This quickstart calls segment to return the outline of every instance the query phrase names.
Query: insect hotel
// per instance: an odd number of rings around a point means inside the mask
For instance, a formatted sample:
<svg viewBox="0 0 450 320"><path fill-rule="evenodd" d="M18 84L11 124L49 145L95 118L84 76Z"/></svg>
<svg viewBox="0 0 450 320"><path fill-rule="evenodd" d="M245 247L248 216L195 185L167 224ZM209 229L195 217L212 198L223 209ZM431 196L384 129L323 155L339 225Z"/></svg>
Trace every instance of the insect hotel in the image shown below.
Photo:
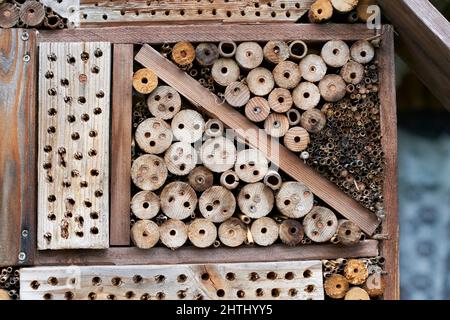
<svg viewBox="0 0 450 320"><path fill-rule="evenodd" d="M381 23L377 1L354 0L242 1L210 0L188 1L2 0L0 6L0 108L1 112L0 194L0 297L5 299L40 300L171 300L234 299L314 300L333 299L359 300L399 299L397 200L397 153L394 54L394 27ZM385 1L378 1L383 9L396 6Z"/></svg>

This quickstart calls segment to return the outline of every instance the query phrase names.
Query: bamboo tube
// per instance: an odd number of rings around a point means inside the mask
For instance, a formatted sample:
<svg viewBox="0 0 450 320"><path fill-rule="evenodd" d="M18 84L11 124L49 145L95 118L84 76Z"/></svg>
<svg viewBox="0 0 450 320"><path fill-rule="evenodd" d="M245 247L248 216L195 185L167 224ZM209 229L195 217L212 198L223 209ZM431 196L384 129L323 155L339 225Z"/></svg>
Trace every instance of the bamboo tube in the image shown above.
<svg viewBox="0 0 450 320"><path fill-rule="evenodd" d="M306 80L312 82L317 82L323 79L327 71L327 67L321 56L313 54L308 54L305 58L301 60L299 66L302 77Z"/></svg>
<svg viewBox="0 0 450 320"><path fill-rule="evenodd" d="M163 185L167 178L168 173L167 168L165 164L163 159L155 155L142 155L133 162L131 170L131 177L134 184L138 187L143 190L151 191L159 189Z"/></svg>
<svg viewBox="0 0 450 320"><path fill-rule="evenodd" d="M277 190L281 187L282 181L282 179L280 175L277 171L271 170L269 170L264 177L264 184L266 185L273 190Z"/></svg>
<svg viewBox="0 0 450 320"><path fill-rule="evenodd" d="M196 150L192 147L190 143L182 142L173 143L165 153L164 158L168 171L176 175L180 176L184 176L190 173L195 167L197 163L198 156Z"/></svg>
<svg viewBox="0 0 450 320"><path fill-rule="evenodd" d="M332 67L337 68L344 66L348 62L350 58L350 50L348 46L344 41L340 40L331 40L326 43L322 48L321 52L321 56L326 64Z"/></svg>
<svg viewBox="0 0 450 320"><path fill-rule="evenodd" d="M283 61L278 64L273 70L273 77L275 82L279 87L287 89L292 89L296 87L299 83L301 79L301 75L299 65L291 61Z"/></svg>
<svg viewBox="0 0 450 320"><path fill-rule="evenodd" d="M184 142L189 143L193 143L202 139L205 126L205 122L201 114L197 111L188 109L184 109L179 112L173 117L171 125L174 137L178 140Z"/></svg>
<svg viewBox="0 0 450 320"><path fill-rule="evenodd" d="M256 149L245 149L247 150L242 150L237 154L235 166L235 171L239 178L241 180L248 183L254 183L259 181L263 179L268 170L268 162L264 154L260 151Z"/></svg>
<svg viewBox="0 0 450 320"><path fill-rule="evenodd" d="M384 294L385 289L386 285L384 277L380 274L379 273L375 273L375 274L369 276L364 284L363 288L368 294L370 298L377 298L383 296Z"/></svg>
<svg viewBox="0 0 450 320"><path fill-rule="evenodd" d="M352 260L348 260L343 272L344 275L351 285L361 285L365 282L368 277L368 270L365 264L362 260L354 259L350 259Z"/></svg>
<svg viewBox="0 0 450 320"><path fill-rule="evenodd" d="M248 119L254 122L261 122L263 121L269 116L270 112L270 107L268 102L265 98L261 97L252 97L248 102L245 107L245 114Z"/></svg>
<svg viewBox="0 0 450 320"><path fill-rule="evenodd" d="M276 64L288 59L289 57L289 48L287 44L283 41L268 41L264 47L263 49L263 53L265 60L271 63Z"/></svg>
<svg viewBox="0 0 450 320"><path fill-rule="evenodd" d="M133 82L132 82L134 89L140 93L144 94L148 94L150 93L157 87L158 83L158 79L155 73L154 72L147 68L142 68L135 72L133 76Z"/></svg>
<svg viewBox="0 0 450 320"><path fill-rule="evenodd" d="M330 0L331 3L334 9L341 13L346 13L351 11L355 9L358 3L358 0Z"/></svg>
<svg viewBox="0 0 450 320"><path fill-rule="evenodd" d="M236 161L236 147L232 141L224 137L218 137L216 138L211 138L205 141L201 148L200 153L200 157L205 167L214 172L219 173L225 172L233 167Z"/></svg>
<svg viewBox="0 0 450 320"><path fill-rule="evenodd" d="M220 42L218 47L220 56L226 58L230 58L234 56L236 52L237 46L235 42L231 41L223 41L221 42Z"/></svg>
<svg viewBox="0 0 450 320"><path fill-rule="evenodd" d="M149 110L154 117L160 118L166 120L171 119L180 111L181 107L181 98L179 94L176 90L169 86L160 86L153 90L147 99L147 105Z"/></svg>
<svg viewBox="0 0 450 320"><path fill-rule="evenodd" d="M250 97L250 93L249 89L245 83L238 81L234 81L236 82L233 82L227 86L224 95L225 95L225 99L228 103L229 104L234 107L239 107L243 106L249 101Z"/></svg>
<svg viewBox="0 0 450 320"><path fill-rule="evenodd" d="M353 84L356 85L360 83L364 80L365 72L364 66L361 64L357 62L353 61L349 61L348 63L343 66L340 73L344 81L349 84Z"/></svg>
<svg viewBox="0 0 450 320"><path fill-rule="evenodd" d="M373 59L375 55L375 50L371 43L366 40L361 40L356 42L355 42L350 49L351 57L353 60L359 63L364 64L370 63Z"/></svg>
<svg viewBox="0 0 450 320"><path fill-rule="evenodd" d="M268 217L261 217L254 221L251 226L250 231L253 239L255 243L261 246L267 246L271 245L278 239L279 233L279 228L277 223L272 219Z"/></svg>
<svg viewBox="0 0 450 320"><path fill-rule="evenodd" d="M239 184L239 178L237 174L232 170L228 170L223 173L222 174L220 178L220 184L224 187L229 190L232 190L236 188Z"/></svg>
<svg viewBox="0 0 450 320"><path fill-rule="evenodd" d="M152 154L159 154L167 150L170 146L172 142L173 136L172 131L170 125L163 120L155 118L148 118L139 124L136 130L135 135L135 140L141 149L146 152Z"/></svg>
<svg viewBox="0 0 450 320"><path fill-rule="evenodd" d="M293 90L292 95L293 101L296 107L303 110L307 110L311 109L315 107L319 104L321 96L319 89L316 85L310 82L302 82Z"/></svg>
<svg viewBox="0 0 450 320"><path fill-rule="evenodd" d="M349 289L349 284L346 278L341 275L337 274L334 274L325 280L324 285L325 292L328 297L335 299L340 299L344 298L347 293Z"/></svg>
<svg viewBox="0 0 450 320"><path fill-rule="evenodd" d="M43 4L37 1L33 0L29 0L21 5L19 15L21 21L25 24L30 27L35 27L39 25L43 22L45 15L45 10Z"/></svg>
<svg viewBox="0 0 450 320"><path fill-rule="evenodd" d="M370 300L370 298L368 294L364 289L357 287L352 287L346 294L344 299L347 300Z"/></svg>
<svg viewBox="0 0 450 320"><path fill-rule="evenodd" d="M333 237L336 232L338 223L335 214L330 210L328 208L316 206L307 214L303 221L304 230L309 239L315 242L321 243L329 241Z"/></svg>
<svg viewBox="0 0 450 320"><path fill-rule="evenodd" d="M328 0L317 0L312 4L308 14L309 20L313 23L319 23L324 22L328 20L332 17L333 13L333 7L330 1Z"/></svg>
<svg viewBox="0 0 450 320"><path fill-rule="evenodd" d="M151 219L155 217L158 213L160 209L160 199L156 194L151 191L141 191L134 195L131 201L131 211L137 218L145 220L146 219Z"/></svg>
<svg viewBox="0 0 450 320"><path fill-rule="evenodd" d="M185 66L190 64L194 61L195 57L195 50L192 44L188 42L179 42L174 45L174 46L172 50L172 58L175 63L181 66Z"/></svg>
<svg viewBox="0 0 450 320"><path fill-rule="evenodd" d="M303 217L309 213L313 207L314 197L312 192L303 184L299 182L284 182L275 198L277 207L280 212L285 216L294 219Z"/></svg>
<svg viewBox="0 0 450 320"><path fill-rule="evenodd" d="M197 196L193 188L188 184L184 182L179 181L175 181L168 184L164 187L160 195L161 206L162 212L170 218L178 220L182 220L187 218L191 216L195 209L198 201Z"/></svg>
<svg viewBox="0 0 450 320"><path fill-rule="evenodd" d="M187 234L187 228L184 222L177 220L169 219L163 223L160 227L160 238L162 243L169 248L176 249L182 246L186 241L188 237Z"/></svg>
<svg viewBox="0 0 450 320"><path fill-rule="evenodd" d="M268 135L277 138L283 137L285 135L289 128L289 121L286 115L282 114L275 113L271 113L267 118L264 123L264 129Z"/></svg>
<svg viewBox="0 0 450 320"><path fill-rule="evenodd" d="M214 244L217 237L217 229L215 225L211 221L207 219L203 219L199 218L194 220L193 222L189 224L188 229L188 237L194 246L201 248L206 248Z"/></svg>
<svg viewBox="0 0 450 320"><path fill-rule="evenodd" d="M205 167L203 166L199 166L195 168L189 173L188 180L189 183L194 190L198 192L202 192L209 188L213 185L213 181L214 177L211 171Z"/></svg>
<svg viewBox="0 0 450 320"><path fill-rule="evenodd" d="M289 46L289 50L290 58L294 60L300 60L304 58L307 55L308 51L308 47L306 43L300 40L295 40L297 41L292 41Z"/></svg>
<svg viewBox="0 0 450 320"><path fill-rule="evenodd" d="M251 183L244 186L241 190L238 196L237 201L241 212L251 218L260 218L267 215L272 211L274 203L274 196L272 190L264 184L260 182L256 183Z"/></svg>
<svg viewBox="0 0 450 320"><path fill-rule="evenodd" d="M271 109L276 112L281 113L287 112L292 106L293 102L293 99L289 90L282 88L274 88L270 93L268 97L268 102Z"/></svg>
<svg viewBox="0 0 450 320"><path fill-rule="evenodd" d="M215 44L211 43L200 43L196 48L195 53L196 57L196 61L202 66L212 66L214 63L219 57L219 50L217 46Z"/></svg>
<svg viewBox="0 0 450 320"><path fill-rule="evenodd" d="M264 96L270 93L274 86L274 79L272 73L266 68L260 67L253 69L248 73L247 78L247 84L250 91L254 94L258 96Z"/></svg>
<svg viewBox="0 0 450 320"><path fill-rule="evenodd" d="M43 21L44 26L50 29L54 29L58 28L61 22L61 20L58 15L50 14L52 15L47 15L44 19L44 23Z"/></svg>
<svg viewBox="0 0 450 320"><path fill-rule="evenodd" d="M301 119L301 115L299 111L297 109L293 108L289 110L288 111L286 114L290 126L295 126L299 124Z"/></svg>
<svg viewBox="0 0 450 320"><path fill-rule="evenodd" d="M362 233L360 228L354 223L348 220L345 220L339 224L337 235L340 243L344 245L354 245L359 243L361 238Z"/></svg>
<svg viewBox="0 0 450 320"><path fill-rule="evenodd" d="M0 5L0 27L3 28L11 28L15 26L18 23L19 19L19 10L14 4L10 3L3 3L1 4Z"/></svg>
<svg viewBox="0 0 450 320"><path fill-rule="evenodd" d="M300 152L304 150L308 147L310 141L310 137L309 134L304 128L300 127L293 127L288 130L283 139L283 140L285 147L294 152Z"/></svg>
<svg viewBox="0 0 450 320"><path fill-rule="evenodd" d="M223 122L217 119L210 119L206 122L205 127L205 134L209 137L218 137L223 135L224 133L224 126Z"/></svg>
<svg viewBox="0 0 450 320"><path fill-rule="evenodd" d="M134 244L139 248L144 249L148 249L154 247L158 242L160 237L160 233L158 225L154 222L150 220L139 220L132 226L131 231L131 238Z"/></svg>
<svg viewBox="0 0 450 320"><path fill-rule="evenodd" d="M239 213L235 216L237 217L244 223L247 225L249 225L252 221L252 219L246 215L242 213Z"/></svg>
<svg viewBox="0 0 450 320"><path fill-rule="evenodd" d="M235 57L236 61L240 67L244 69L249 70L253 69L259 66L262 62L264 57L263 54L263 50L259 44L255 42L243 42L239 44L236 50Z"/></svg>
<svg viewBox="0 0 450 320"><path fill-rule="evenodd" d="M279 232L280 238L283 243L289 246L296 246L300 244L303 239L304 235L303 227L301 223L298 221L290 219L286 220L284 220L280 225Z"/></svg>
<svg viewBox="0 0 450 320"><path fill-rule="evenodd" d="M304 112L301 119L301 126L311 133L317 133L319 132L325 127L326 123L326 118L324 114L319 110L315 109L311 109Z"/></svg>
<svg viewBox="0 0 450 320"><path fill-rule="evenodd" d="M243 244L247 237L246 225L237 218L232 217L226 221L221 224L218 229L218 236L221 242L225 245L231 247L237 247Z"/></svg>
<svg viewBox="0 0 450 320"><path fill-rule="evenodd" d="M240 75L240 71L239 67L235 61L231 59L227 58L223 58L215 61L212 68L211 72L212 78L213 76L214 81L220 85L225 87L234 82L238 80Z"/></svg>
<svg viewBox="0 0 450 320"><path fill-rule="evenodd" d="M221 186L213 186L202 193L199 200L199 209L202 215L206 218L216 223L225 221L233 215L235 211L236 207L236 200L234 196L230 191L225 188Z"/></svg>
<svg viewBox="0 0 450 320"><path fill-rule="evenodd" d="M334 74L329 74L322 79L319 84L319 90L322 97L325 101L330 102L336 102L340 100L345 97L346 93L346 84L341 76Z"/></svg>

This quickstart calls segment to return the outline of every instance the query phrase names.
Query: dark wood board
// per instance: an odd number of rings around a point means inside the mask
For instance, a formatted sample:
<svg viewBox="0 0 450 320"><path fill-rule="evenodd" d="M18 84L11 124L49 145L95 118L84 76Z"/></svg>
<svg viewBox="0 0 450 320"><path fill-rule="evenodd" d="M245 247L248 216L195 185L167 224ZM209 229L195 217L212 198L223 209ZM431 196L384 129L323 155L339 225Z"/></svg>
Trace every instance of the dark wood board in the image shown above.
<svg viewBox="0 0 450 320"><path fill-rule="evenodd" d="M0 135L1 139L0 162L0 266L15 265L32 265L35 248L36 220L36 158L37 150L36 125L37 121L36 104L36 67L37 63L36 36L36 31L20 29L0 29L0 114Z"/></svg>

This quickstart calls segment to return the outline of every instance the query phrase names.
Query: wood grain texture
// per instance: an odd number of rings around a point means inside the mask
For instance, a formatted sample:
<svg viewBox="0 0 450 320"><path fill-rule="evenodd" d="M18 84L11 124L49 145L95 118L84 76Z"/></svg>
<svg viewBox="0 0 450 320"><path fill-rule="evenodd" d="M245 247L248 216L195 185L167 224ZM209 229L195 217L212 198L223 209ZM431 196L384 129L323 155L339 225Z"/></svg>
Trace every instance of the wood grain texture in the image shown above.
<svg viewBox="0 0 450 320"><path fill-rule="evenodd" d="M211 1L207 0L201 1L194 0L174 1L149 1L145 0L121 1L94 1L89 0L80 2L80 27L132 24L136 25L151 24L175 24L220 22L221 23L266 23L295 22L307 12L313 0L284 1L272 0L269 7L268 1L238 0L217 0Z"/></svg>
<svg viewBox="0 0 450 320"><path fill-rule="evenodd" d="M0 266L23 264L32 264L35 247L36 183L36 103L36 68L37 62L36 31L27 30L29 37L27 41L21 40L24 29L0 29L0 111L2 115L0 119L0 135L2 139L0 153ZM19 261L18 256L20 251L26 254L25 260ZM28 54L30 58L29 62L24 62L23 57ZM22 237L22 230L28 232L26 237Z"/></svg>
<svg viewBox="0 0 450 320"><path fill-rule="evenodd" d="M111 205L110 228L110 246L125 246L130 244L130 208L131 186L130 182L131 170L131 153L130 149L132 138L132 93L131 80L133 76L133 45L129 44L114 44L113 49L112 92L112 101L111 110L112 124L111 161Z"/></svg>
<svg viewBox="0 0 450 320"><path fill-rule="evenodd" d="M345 258L373 257L378 255L378 241L372 240L365 240L354 246L340 246L332 244L308 245L297 247L288 247L284 245L274 245L266 248L260 247L222 248L218 249L214 248L202 249L191 247L181 247L175 251L162 247L153 247L150 255L148 251L135 248L110 248L106 250L95 250L38 251L35 261L35 266L55 265L124 265L157 264L224 263L255 262L269 262L299 260L330 259Z"/></svg>
<svg viewBox="0 0 450 320"><path fill-rule="evenodd" d="M47 267L25 268L21 269L21 288L20 295L22 300L90 300L95 296L95 300L141 300L148 296L152 300L179 300L206 299L251 300L255 299L276 300L324 300L321 260L303 261L237 264L204 264L147 266L95 266ZM74 278L75 283L71 283Z"/></svg>
<svg viewBox="0 0 450 320"><path fill-rule="evenodd" d="M384 13L395 27L400 39L406 46L411 54L407 57L406 61L410 62L411 69L415 71L419 78L442 103L445 107L450 108L450 76L450 61L449 57L450 53L450 23L429 1L415 0L399 0L397 1L377 0Z"/></svg>
<svg viewBox="0 0 450 320"><path fill-rule="evenodd" d="M159 77L178 91L196 106L215 118L221 119L227 127L232 128L239 137L249 145L262 151L268 159L283 171L293 178L306 184L311 190L315 194L344 216L355 223L368 234L373 234L379 223L375 215L364 208L356 201L343 193L338 187L301 162L299 158L276 140L271 138L245 117L226 103L222 103L215 95L211 93L200 84L148 45L144 45L135 57L136 60L146 67L151 68Z"/></svg>
<svg viewBox="0 0 450 320"><path fill-rule="evenodd" d="M398 211L397 150L397 124L395 84L395 69L394 60L395 56L394 47L394 32L392 26L385 26L383 29L382 45L378 53L380 65L380 96L382 100L381 107L381 126L383 151L385 155L384 197L384 201L386 213L386 219L383 224L383 234L388 234L390 239L381 243L381 251L386 260L385 267L387 271L385 299L388 300L400 299L399 274L399 236Z"/></svg>
<svg viewBox="0 0 450 320"><path fill-rule="evenodd" d="M250 25L239 24L227 25L213 24L209 25L196 25L132 26L96 28L89 28L54 30L40 30L39 41L67 42L88 41L105 41L113 43L148 43L152 44L170 42L188 41L203 42L234 41L256 41L283 40L326 41L338 38L344 41L365 39L375 36L375 31L368 29L363 24L334 24L326 25L304 24L272 24Z"/></svg>
<svg viewBox="0 0 450 320"><path fill-rule="evenodd" d="M111 47L109 43L82 42L78 43L40 43L39 94L38 193L38 249L103 248L109 247L109 165L111 54Z"/></svg>

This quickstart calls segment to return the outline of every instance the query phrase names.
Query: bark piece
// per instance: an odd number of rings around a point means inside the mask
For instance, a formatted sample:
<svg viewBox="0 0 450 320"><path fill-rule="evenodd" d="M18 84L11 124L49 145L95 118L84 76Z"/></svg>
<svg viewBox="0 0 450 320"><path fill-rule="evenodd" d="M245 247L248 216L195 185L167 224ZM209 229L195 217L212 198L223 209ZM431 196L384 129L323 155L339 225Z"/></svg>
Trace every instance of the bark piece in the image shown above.
<svg viewBox="0 0 450 320"><path fill-rule="evenodd" d="M191 216L194 211L196 207L198 202L196 193L190 185L184 182L176 181L170 183L166 185L162 191L160 196L161 206L162 211L170 218L178 220L182 220L187 218Z"/></svg>
<svg viewBox="0 0 450 320"><path fill-rule="evenodd" d="M165 164L163 159L155 155L142 155L133 162L131 170L131 177L134 184L138 187L143 190L151 191L159 189L163 185L167 178L167 168Z"/></svg>
<svg viewBox="0 0 450 320"><path fill-rule="evenodd" d="M246 215L251 218L260 218L267 215L272 211L274 203L274 196L272 190L264 184L260 182L245 185L241 190L238 196L238 204L241 211Z"/></svg>

